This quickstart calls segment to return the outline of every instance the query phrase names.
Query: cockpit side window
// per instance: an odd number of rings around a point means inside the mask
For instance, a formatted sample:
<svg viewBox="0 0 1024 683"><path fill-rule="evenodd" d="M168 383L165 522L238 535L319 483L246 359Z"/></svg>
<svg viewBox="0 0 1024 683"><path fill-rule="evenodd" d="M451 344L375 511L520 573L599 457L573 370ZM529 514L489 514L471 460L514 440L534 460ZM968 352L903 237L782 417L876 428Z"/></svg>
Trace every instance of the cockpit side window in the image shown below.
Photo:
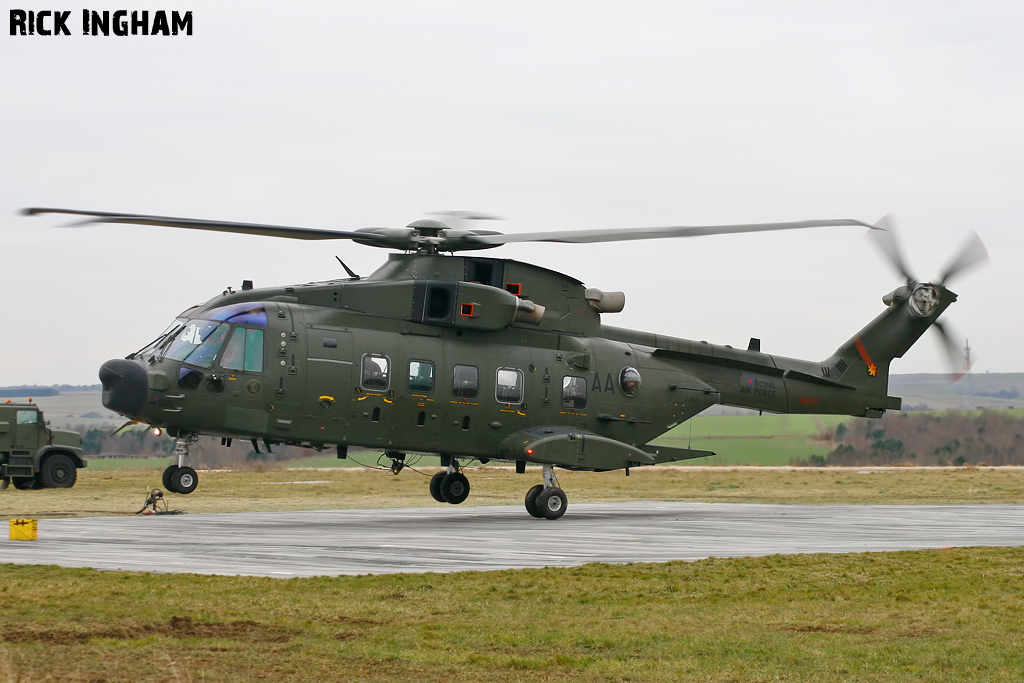
<svg viewBox="0 0 1024 683"><path fill-rule="evenodd" d="M252 372L262 372L264 357L263 353L264 343L264 330L241 328L236 328L228 342L221 360L221 366L225 369Z"/></svg>
<svg viewBox="0 0 1024 683"><path fill-rule="evenodd" d="M226 339L231 325L209 321L196 320L190 322L178 333L166 353L166 358L182 361L202 367L211 367L216 356Z"/></svg>

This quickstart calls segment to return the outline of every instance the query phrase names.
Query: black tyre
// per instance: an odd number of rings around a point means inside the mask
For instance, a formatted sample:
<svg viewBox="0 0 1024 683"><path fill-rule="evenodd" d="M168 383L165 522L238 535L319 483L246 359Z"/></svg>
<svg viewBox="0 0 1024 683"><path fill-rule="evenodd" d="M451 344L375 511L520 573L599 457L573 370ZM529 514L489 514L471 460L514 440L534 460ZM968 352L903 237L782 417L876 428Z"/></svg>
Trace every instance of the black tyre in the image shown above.
<svg viewBox="0 0 1024 683"><path fill-rule="evenodd" d="M564 492L560 488L554 487L547 488L538 495L536 503L540 513L544 518L552 520L560 518L564 514L567 507L567 498Z"/></svg>
<svg viewBox="0 0 1024 683"><path fill-rule="evenodd" d="M162 478L162 483L165 491L170 492L177 492L173 485L173 474L178 468L178 464L172 464L163 471Z"/></svg>
<svg viewBox="0 0 1024 683"><path fill-rule="evenodd" d="M447 502L441 493L441 484L443 480L447 475L447 472L441 471L432 476L429 486L430 493L433 499L442 503L447 503Z"/></svg>
<svg viewBox="0 0 1024 683"><path fill-rule="evenodd" d="M37 481L37 475L33 475L30 477L15 477L11 479L12 483L16 489L23 490L29 490L35 488Z"/></svg>
<svg viewBox="0 0 1024 683"><path fill-rule="evenodd" d="M189 494L194 491L198 484L198 478L197 474L193 468L185 466L186 467L179 467L172 473L171 478L172 490L177 493L182 494Z"/></svg>
<svg viewBox="0 0 1024 683"><path fill-rule="evenodd" d="M77 477L77 470L74 462L68 455L61 453L54 453L47 456L43 461L41 470L38 476L44 487L49 488L70 488L75 484Z"/></svg>
<svg viewBox="0 0 1024 683"><path fill-rule="evenodd" d="M537 499L539 495L544 489L543 485L538 484L528 490L525 499L525 506L528 513L535 518L543 518L537 505Z"/></svg>
<svg viewBox="0 0 1024 683"><path fill-rule="evenodd" d="M465 501L469 494L470 490L470 486L467 478L459 472L451 472L441 481L440 492L445 501L451 504L459 504Z"/></svg>

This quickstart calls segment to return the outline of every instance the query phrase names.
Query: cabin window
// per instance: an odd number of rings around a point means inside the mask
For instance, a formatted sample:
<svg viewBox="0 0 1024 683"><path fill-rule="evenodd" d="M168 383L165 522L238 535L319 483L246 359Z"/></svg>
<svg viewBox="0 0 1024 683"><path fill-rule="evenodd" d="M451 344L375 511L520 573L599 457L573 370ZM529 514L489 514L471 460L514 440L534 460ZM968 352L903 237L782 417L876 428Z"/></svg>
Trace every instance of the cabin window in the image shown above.
<svg viewBox="0 0 1024 683"><path fill-rule="evenodd" d="M408 388L410 392L423 394L432 392L434 387L434 363L427 361L412 360L409 364Z"/></svg>
<svg viewBox="0 0 1024 683"><path fill-rule="evenodd" d="M620 389L625 396L635 396L639 391L642 380L639 371L632 367L624 367L620 374Z"/></svg>
<svg viewBox="0 0 1024 683"><path fill-rule="evenodd" d="M386 356L375 354L365 354L362 360L362 375L361 384L364 389L378 391L382 391L387 390L390 384L389 372L390 362Z"/></svg>
<svg viewBox="0 0 1024 683"><path fill-rule="evenodd" d="M19 425L34 425L38 423L38 412L33 410L19 410L16 414L16 423Z"/></svg>
<svg viewBox="0 0 1024 683"><path fill-rule="evenodd" d="M463 365L455 365L453 368L453 381L452 392L454 397L466 399L477 398L479 390L479 371L475 366Z"/></svg>
<svg viewBox="0 0 1024 683"><path fill-rule="evenodd" d="M199 320L188 323L176 337L166 353L166 357L170 359L187 362L202 367L211 367L216 356L226 339L230 328L228 324Z"/></svg>
<svg viewBox="0 0 1024 683"><path fill-rule="evenodd" d="M221 360L221 366L226 369L253 372L263 372L264 331L260 330L244 328L236 328L232 334Z"/></svg>
<svg viewBox="0 0 1024 683"><path fill-rule="evenodd" d="M524 375L521 370L513 368L498 368L496 375L495 399L500 403L513 404L518 404L522 403L524 390Z"/></svg>
<svg viewBox="0 0 1024 683"><path fill-rule="evenodd" d="M567 409L578 410L585 408L587 404L587 381L584 377L570 376L563 377L562 390L562 407Z"/></svg>

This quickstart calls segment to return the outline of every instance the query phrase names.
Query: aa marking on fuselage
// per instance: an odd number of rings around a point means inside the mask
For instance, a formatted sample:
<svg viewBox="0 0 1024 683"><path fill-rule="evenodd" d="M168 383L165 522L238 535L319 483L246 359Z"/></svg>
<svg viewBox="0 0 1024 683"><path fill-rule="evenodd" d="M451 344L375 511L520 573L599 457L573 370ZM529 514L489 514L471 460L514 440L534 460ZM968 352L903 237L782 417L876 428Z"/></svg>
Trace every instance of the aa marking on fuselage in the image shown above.
<svg viewBox="0 0 1024 683"><path fill-rule="evenodd" d="M602 383L599 372L594 372L593 383L593 392L604 392L613 393L614 391L611 373L606 373L606 379L602 389Z"/></svg>

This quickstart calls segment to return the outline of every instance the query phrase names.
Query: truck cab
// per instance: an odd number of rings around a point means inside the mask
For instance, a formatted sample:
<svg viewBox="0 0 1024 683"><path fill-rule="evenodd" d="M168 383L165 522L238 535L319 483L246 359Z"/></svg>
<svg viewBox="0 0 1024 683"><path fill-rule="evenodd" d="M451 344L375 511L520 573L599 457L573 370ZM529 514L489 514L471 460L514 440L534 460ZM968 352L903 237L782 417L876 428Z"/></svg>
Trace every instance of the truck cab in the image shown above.
<svg viewBox="0 0 1024 683"><path fill-rule="evenodd" d="M31 402L25 403L8 402L0 405L0 489L6 488L12 482L17 489L50 488L71 488L77 479L77 469L87 466L83 453L80 434L72 431L49 428L38 405Z"/></svg>

